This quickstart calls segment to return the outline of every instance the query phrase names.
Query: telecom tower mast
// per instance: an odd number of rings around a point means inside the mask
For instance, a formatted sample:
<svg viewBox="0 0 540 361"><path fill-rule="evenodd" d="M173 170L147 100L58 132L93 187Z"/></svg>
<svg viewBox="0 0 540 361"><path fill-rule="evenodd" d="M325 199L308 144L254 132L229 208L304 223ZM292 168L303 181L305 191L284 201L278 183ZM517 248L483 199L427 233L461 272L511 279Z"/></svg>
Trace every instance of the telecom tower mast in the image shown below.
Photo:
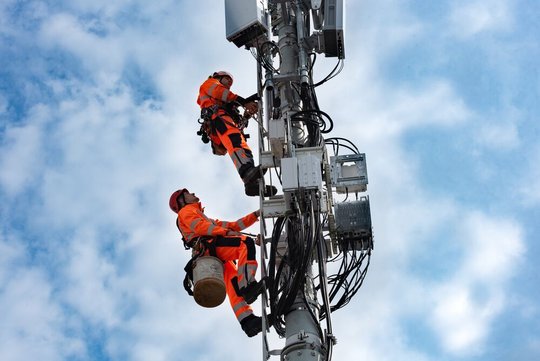
<svg viewBox="0 0 540 361"><path fill-rule="evenodd" d="M266 281L267 293L262 296L263 322L271 324L278 336L285 339L285 346L276 350L270 350L269 334L263 326L263 361L279 354L280 360L295 361L314 361L331 360L333 346L336 340L332 332L331 313L346 305L361 285L366 274L373 245L369 198L357 194L367 190L367 173L365 157L353 143L343 138L324 138L333 128L332 118L319 108L315 88L340 73L345 55L343 27L343 0L225 0L227 39L236 45L250 50L257 61L257 83L262 105L259 112L259 159L264 169L270 170L261 183L261 234L265 238L261 248L261 272ZM327 57L338 59L337 65L329 75L317 83L312 79L316 55L322 53ZM263 198L264 182L274 183L283 192L268 198ZM327 271L334 263L336 273L328 276ZM357 195L354 201L346 201L351 194ZM329 157L327 147L333 149L334 155ZM341 149L353 154L339 155ZM344 195L346 200L338 201L336 197Z"/></svg>

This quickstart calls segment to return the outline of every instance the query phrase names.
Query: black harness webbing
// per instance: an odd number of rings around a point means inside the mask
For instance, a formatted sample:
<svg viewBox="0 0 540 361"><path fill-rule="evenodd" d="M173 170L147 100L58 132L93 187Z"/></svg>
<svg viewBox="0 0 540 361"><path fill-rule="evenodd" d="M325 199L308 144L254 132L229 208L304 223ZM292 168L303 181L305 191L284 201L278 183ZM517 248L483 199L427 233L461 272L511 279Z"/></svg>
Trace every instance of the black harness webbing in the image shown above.
<svg viewBox="0 0 540 361"><path fill-rule="evenodd" d="M191 296L193 296L193 285L194 287L193 273L194 263L196 259L204 255L207 250L210 256L217 257L216 251L215 242L212 242L213 238L208 236L200 237L189 243L185 242L183 237L185 250L193 249L192 257L187 263L184 268L184 270L186 273L183 281L183 285L187 293Z"/></svg>

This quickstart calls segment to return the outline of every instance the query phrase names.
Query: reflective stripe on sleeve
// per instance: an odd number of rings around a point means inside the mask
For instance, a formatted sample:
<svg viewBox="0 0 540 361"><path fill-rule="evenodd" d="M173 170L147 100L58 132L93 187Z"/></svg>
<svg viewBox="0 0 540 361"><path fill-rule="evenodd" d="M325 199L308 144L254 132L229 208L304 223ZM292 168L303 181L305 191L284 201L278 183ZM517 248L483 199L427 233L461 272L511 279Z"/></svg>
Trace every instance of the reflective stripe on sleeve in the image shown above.
<svg viewBox="0 0 540 361"><path fill-rule="evenodd" d="M241 230L242 228L242 230L246 228L245 223L244 225L243 219L239 219L238 221L237 219L237 223L240 228Z"/></svg>
<svg viewBox="0 0 540 361"><path fill-rule="evenodd" d="M239 311L244 307L248 306L246 302L244 301L240 301L240 302L233 306L233 310L235 314Z"/></svg>
<svg viewBox="0 0 540 361"><path fill-rule="evenodd" d="M212 233L216 226L215 224L211 224L208 229L206 233L208 234L206 235L212 235Z"/></svg>
<svg viewBox="0 0 540 361"><path fill-rule="evenodd" d="M197 224L202 220L200 219L196 219L192 221L190 225L190 229L193 231L195 231L195 228Z"/></svg>
<svg viewBox="0 0 540 361"><path fill-rule="evenodd" d="M227 99L229 95L230 91L227 89L225 89L222 95L221 99L223 102L227 102Z"/></svg>
<svg viewBox="0 0 540 361"><path fill-rule="evenodd" d="M253 314L253 312L250 308L245 311L237 315L237 320L240 322L247 317L252 314Z"/></svg>
<svg viewBox="0 0 540 361"><path fill-rule="evenodd" d="M215 83L213 84L209 87L209 88L207 92L208 95L215 98L214 94L213 94L215 90L218 85L219 84Z"/></svg>

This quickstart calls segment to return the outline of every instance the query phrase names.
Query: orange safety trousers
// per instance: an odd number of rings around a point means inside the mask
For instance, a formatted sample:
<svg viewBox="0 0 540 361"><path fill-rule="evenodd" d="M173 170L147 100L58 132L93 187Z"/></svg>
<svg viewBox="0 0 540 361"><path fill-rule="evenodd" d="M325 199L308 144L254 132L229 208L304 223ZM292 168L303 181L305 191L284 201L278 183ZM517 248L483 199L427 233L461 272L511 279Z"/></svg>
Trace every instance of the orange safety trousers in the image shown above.
<svg viewBox="0 0 540 361"><path fill-rule="evenodd" d="M210 136L211 141L216 145L223 145L234 164L241 178L243 178L248 169L254 166L253 154L242 132L238 129L233 120L228 114L221 114L214 117L212 120L215 131Z"/></svg>
<svg viewBox="0 0 540 361"><path fill-rule="evenodd" d="M226 292L233 311L239 322L254 312L242 297L237 294L234 284L236 281L240 289L245 287L250 283L255 281L255 276L258 265L255 254L255 244L253 239L245 236L218 236L209 242L215 247L215 256L224 262L224 279L226 287ZM205 254L211 253L208 249ZM238 265L234 264L237 259Z"/></svg>
<svg viewBox="0 0 540 361"><path fill-rule="evenodd" d="M226 287L226 292L232 309L238 321L241 322L245 318L253 313L253 311L249 304L247 304L243 298L237 294L235 289L233 285L233 280L238 274L238 270L236 264L232 261L224 262L224 279Z"/></svg>

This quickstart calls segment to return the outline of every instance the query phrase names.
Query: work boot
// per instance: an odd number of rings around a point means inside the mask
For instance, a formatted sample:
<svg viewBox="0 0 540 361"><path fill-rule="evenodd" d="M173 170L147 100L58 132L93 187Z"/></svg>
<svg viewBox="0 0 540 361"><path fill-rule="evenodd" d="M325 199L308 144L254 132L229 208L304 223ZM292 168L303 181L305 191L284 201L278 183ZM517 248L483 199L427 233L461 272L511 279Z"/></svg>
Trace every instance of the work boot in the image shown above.
<svg viewBox="0 0 540 361"><path fill-rule="evenodd" d="M262 177L261 168L260 166L255 166L251 165L251 166L248 170L243 173L242 179L245 184L254 183Z"/></svg>
<svg viewBox="0 0 540 361"><path fill-rule="evenodd" d="M263 291L264 293L264 280L262 280L257 282L255 281L250 283L245 287L241 289L240 290L240 294L247 304L250 304L254 302Z"/></svg>
<svg viewBox="0 0 540 361"><path fill-rule="evenodd" d="M249 183L245 184L245 194L249 196L259 196L259 186L258 182L253 182L255 183ZM265 188L263 196L266 197L274 196L277 192L277 188L274 186L266 185Z"/></svg>
<svg viewBox="0 0 540 361"><path fill-rule="evenodd" d="M262 331L262 317L251 314L245 318L240 322L243 330L248 336L248 337L252 337L256 335ZM271 314L267 314L267 332L272 325L273 318Z"/></svg>
<svg viewBox="0 0 540 361"><path fill-rule="evenodd" d="M262 331L262 317L253 315L254 314L250 314L250 315L246 317L240 322L242 329L246 334L248 337L252 337L258 334Z"/></svg>

